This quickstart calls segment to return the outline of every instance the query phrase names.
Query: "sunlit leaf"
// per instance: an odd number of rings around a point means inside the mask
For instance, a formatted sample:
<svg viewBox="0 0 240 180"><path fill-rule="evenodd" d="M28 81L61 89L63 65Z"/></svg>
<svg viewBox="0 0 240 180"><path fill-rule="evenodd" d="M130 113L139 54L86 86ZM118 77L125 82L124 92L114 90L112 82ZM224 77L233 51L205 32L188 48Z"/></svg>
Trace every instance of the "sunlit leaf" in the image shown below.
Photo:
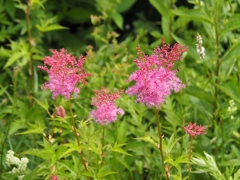
<svg viewBox="0 0 240 180"><path fill-rule="evenodd" d="M181 9L177 9L175 10L171 10L173 13L179 16L191 19L192 20L202 22L206 22L212 24L213 24L212 20L211 19L203 10L199 9L190 9L192 10L183 9L185 10Z"/></svg>
<svg viewBox="0 0 240 180"><path fill-rule="evenodd" d="M113 20L118 27L118 28L123 29L123 24L124 20L121 14L116 12L117 13L112 14L112 16Z"/></svg>

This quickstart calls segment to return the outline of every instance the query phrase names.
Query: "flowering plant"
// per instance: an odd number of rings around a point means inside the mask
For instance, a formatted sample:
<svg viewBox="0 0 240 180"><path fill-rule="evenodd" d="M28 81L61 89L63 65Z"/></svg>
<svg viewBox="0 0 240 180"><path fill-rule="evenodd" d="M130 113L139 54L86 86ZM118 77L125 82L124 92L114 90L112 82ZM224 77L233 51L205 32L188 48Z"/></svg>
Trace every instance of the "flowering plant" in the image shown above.
<svg viewBox="0 0 240 180"><path fill-rule="evenodd" d="M83 65L86 59L86 57L80 56L77 62L76 57L75 57L71 55L63 48L59 52L56 50L51 49L52 55L53 53L52 57L48 56L47 55L44 59L43 57L44 65L45 66L37 66L41 69L47 72L49 76L49 81L42 85L42 89L50 89L53 94L52 98L55 99L58 95L62 95L65 99L70 99L72 93L76 96L77 96L80 91L80 89L76 87L79 82L86 84L86 80L85 79L91 75L90 73L86 73L84 70Z"/></svg>

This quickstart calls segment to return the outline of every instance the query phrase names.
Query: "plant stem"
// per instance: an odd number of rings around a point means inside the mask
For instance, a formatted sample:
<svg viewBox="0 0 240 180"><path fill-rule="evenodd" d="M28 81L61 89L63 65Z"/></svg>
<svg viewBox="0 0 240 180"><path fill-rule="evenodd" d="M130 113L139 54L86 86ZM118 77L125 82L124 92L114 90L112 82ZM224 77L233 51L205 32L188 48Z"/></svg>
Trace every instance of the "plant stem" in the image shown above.
<svg viewBox="0 0 240 180"><path fill-rule="evenodd" d="M33 42L31 33L30 22L30 14L31 0L27 0L27 4L26 17L26 22L28 38L29 50L30 56L29 65L29 69L30 83L31 93L33 97L34 95L34 75L33 62L32 45ZM33 104L33 100L31 97L31 101Z"/></svg>
<svg viewBox="0 0 240 180"><path fill-rule="evenodd" d="M214 122L216 118L218 115L216 114L218 103L217 105L218 93L218 89L216 85L219 84L219 79L218 79L220 67L219 50L219 44L218 27L218 9L219 3L218 5L218 0L216 0L216 9L214 22L215 24L214 23L215 29L215 36L216 50L215 55L216 53L216 62L215 75L214 80L215 80L214 84L215 82L214 89L214 95L215 99L213 107L213 115L214 113L213 120L213 127L212 131L214 132Z"/></svg>
<svg viewBox="0 0 240 180"><path fill-rule="evenodd" d="M159 141L160 144L158 148L160 152L164 168L164 171L165 169L167 179L169 179L169 173L164 162L164 158L162 146L162 140L161 125L159 119L159 115L158 113L159 111L155 106L154 109L156 117L156 121L158 129Z"/></svg>
<svg viewBox="0 0 240 180"><path fill-rule="evenodd" d="M80 147L80 141L79 134L76 129L74 117L72 110L72 108L70 100L68 101L69 105L70 112L72 119L72 126L75 136L77 140L78 146ZM82 148L80 148L79 153L80 157L86 171L87 173L88 169L86 163L85 163L81 149Z"/></svg>
<svg viewBox="0 0 240 180"><path fill-rule="evenodd" d="M190 144L190 149L189 156L188 169L188 180L190 180L191 164L192 152L192 145L193 137L191 137Z"/></svg>
<svg viewBox="0 0 240 180"><path fill-rule="evenodd" d="M102 126L102 148L101 159L102 157L101 162L101 166L103 166L104 160L104 136L105 126Z"/></svg>

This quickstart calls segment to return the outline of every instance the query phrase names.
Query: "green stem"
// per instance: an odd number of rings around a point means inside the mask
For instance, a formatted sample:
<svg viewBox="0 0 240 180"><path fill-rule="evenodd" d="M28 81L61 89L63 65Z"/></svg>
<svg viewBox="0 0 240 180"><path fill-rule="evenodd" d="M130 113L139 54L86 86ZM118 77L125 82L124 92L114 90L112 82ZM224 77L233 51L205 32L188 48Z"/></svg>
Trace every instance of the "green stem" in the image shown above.
<svg viewBox="0 0 240 180"><path fill-rule="evenodd" d="M159 111L155 106L154 109L156 117L156 121L158 129L159 141L160 144L158 148L160 152L164 168L164 171L165 169L167 179L169 179L169 173L170 175L169 171L168 171L166 166L164 162L164 158L162 146L162 137L163 139L161 131L161 125L159 119L159 115L158 113Z"/></svg>
<svg viewBox="0 0 240 180"><path fill-rule="evenodd" d="M72 126L75 136L77 140L78 145L80 148L80 141L79 134L76 129L74 117L72 110L72 108L70 100L67 102L69 103L69 107L72 120ZM88 169L86 163L84 160L81 148L79 150L79 154L82 162L87 173Z"/></svg>
<svg viewBox="0 0 240 180"><path fill-rule="evenodd" d="M188 169L188 180L190 180L191 164L192 152L192 145L193 137L191 137L190 144L190 149L189 156Z"/></svg>
<svg viewBox="0 0 240 180"><path fill-rule="evenodd" d="M214 76L215 81L214 90L215 94L214 95L215 99L213 109L214 116L213 119L213 125L214 127L214 122L217 116L217 114L216 114L218 103L217 105L218 93L218 89L216 85L219 84L219 79L218 79L220 67L219 49L219 44L218 27L218 0L216 0L216 6L215 21L214 19L215 23L215 36L216 50L215 55L216 53L216 60L215 77ZM213 130L214 132L214 128L213 126Z"/></svg>
<svg viewBox="0 0 240 180"><path fill-rule="evenodd" d="M102 148L101 159L102 157L101 162L101 166L103 166L104 162L104 136L105 126L101 126L103 127L102 130Z"/></svg>
<svg viewBox="0 0 240 180"><path fill-rule="evenodd" d="M30 14L31 0L27 0L27 4L26 17L26 22L28 38L29 50L30 56L29 65L29 69L30 83L31 93L33 97L34 95L34 75L33 62L32 45L32 40L33 42L32 38L30 24ZM31 97L31 101L33 104L33 100Z"/></svg>

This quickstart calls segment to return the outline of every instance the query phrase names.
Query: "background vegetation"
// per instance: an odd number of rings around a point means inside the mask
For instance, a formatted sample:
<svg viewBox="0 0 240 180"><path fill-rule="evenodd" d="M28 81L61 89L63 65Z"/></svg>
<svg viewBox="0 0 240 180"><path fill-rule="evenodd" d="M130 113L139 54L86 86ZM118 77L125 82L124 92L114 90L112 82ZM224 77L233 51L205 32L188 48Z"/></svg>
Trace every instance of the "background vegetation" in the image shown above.
<svg viewBox="0 0 240 180"><path fill-rule="evenodd" d="M101 148L101 127L93 121L88 120L89 114L92 109L91 99L94 95L92 91L104 87L112 90L117 89L125 90L132 84L125 81L136 68L133 61L137 56L136 46L140 45L142 50L147 54L151 54L156 46L161 46L163 36L168 44L178 43L189 47L188 52L184 54L183 60L177 63L174 68L180 70L177 74L186 85L184 90L167 98L160 110L160 119L164 135L163 148L166 156L165 160L171 170L171 179L182 179L187 178L187 156L189 152L190 137L185 133L182 127L191 122L207 126L206 134L198 137L193 140L194 153L192 161L191 179L231 179L236 180L240 179L240 119L239 111L240 103L240 60L240 5L240 0L193 0L189 1L171 0L69 0L13 0L0 0L0 71L0 153L1 157L0 171L2 179L15 179L14 175L7 173L12 169L6 165L6 155L8 150L12 149L18 157L28 157L29 161L24 179L49 179L52 173L58 175L59 179L86 179L90 176L94 179L162 179L166 178L160 154L157 148L158 136L154 111L138 103L134 103L135 99L124 94L117 102L118 106L125 111L125 115L106 127L106 154L104 166L100 166ZM55 121L55 129L52 135L52 121L47 112L54 113L55 107L62 104L69 113L68 103L60 96L55 101L51 99L52 93L48 90L41 90L41 86L47 79L47 74L36 67L43 64L42 58L50 54L49 49L65 48L72 54L76 56L88 54L88 58L84 66L87 72L93 73L93 77L88 79L87 85L81 88L81 92L78 97L72 99L73 109L81 136L82 147L84 156L89 163L89 172L86 173L74 145L74 135L68 125L63 123L63 128L70 131L63 131L64 142L68 145L60 144L59 130L61 126L61 121ZM203 60L196 51L196 38L197 32L201 35L206 52L206 56ZM49 137L56 140L52 144L46 141ZM229 100L236 102L231 107Z"/></svg>

